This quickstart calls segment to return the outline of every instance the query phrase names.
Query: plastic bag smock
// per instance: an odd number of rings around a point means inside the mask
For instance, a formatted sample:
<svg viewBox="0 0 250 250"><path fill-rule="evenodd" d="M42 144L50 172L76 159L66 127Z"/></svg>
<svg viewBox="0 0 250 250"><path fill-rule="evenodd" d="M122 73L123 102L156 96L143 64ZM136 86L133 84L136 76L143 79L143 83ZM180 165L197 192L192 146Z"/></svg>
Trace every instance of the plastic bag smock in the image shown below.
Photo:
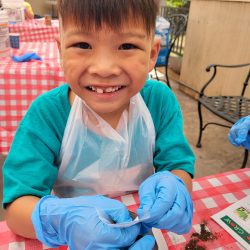
<svg viewBox="0 0 250 250"><path fill-rule="evenodd" d="M140 94L139 93L131 98L128 110L123 112L116 129L115 129L97 114L82 100L77 95L72 106L66 126L62 142L59 159L58 158L59 171L57 180L54 189L55 194L61 197L71 197L83 195L91 195L100 194L112 197L124 194L138 190L139 186L148 176L152 175L154 171L153 164L153 157L155 141L155 130L151 115Z"/></svg>

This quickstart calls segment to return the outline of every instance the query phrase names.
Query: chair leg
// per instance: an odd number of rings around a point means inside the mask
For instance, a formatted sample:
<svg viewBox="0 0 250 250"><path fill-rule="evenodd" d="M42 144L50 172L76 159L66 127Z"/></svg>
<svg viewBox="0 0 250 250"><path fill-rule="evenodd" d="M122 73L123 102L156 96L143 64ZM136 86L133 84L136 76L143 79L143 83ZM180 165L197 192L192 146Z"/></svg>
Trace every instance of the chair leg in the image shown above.
<svg viewBox="0 0 250 250"><path fill-rule="evenodd" d="M197 148L201 148L202 147L201 143L203 128L203 122L201 110L201 104L198 100L198 107L199 123L199 135L198 140L196 146Z"/></svg>
<svg viewBox="0 0 250 250"><path fill-rule="evenodd" d="M165 71L166 84L167 84L170 89L171 89L171 87L168 75L168 60L166 60Z"/></svg>
<svg viewBox="0 0 250 250"><path fill-rule="evenodd" d="M249 150L245 149L243 162L241 168L245 168L248 160L248 151Z"/></svg>
<svg viewBox="0 0 250 250"><path fill-rule="evenodd" d="M171 89L171 87L168 75L166 72L166 82L169 88ZM166 70L167 70L167 69L166 68Z"/></svg>
<svg viewBox="0 0 250 250"><path fill-rule="evenodd" d="M157 81L159 81L159 77L158 76L156 67L154 67L155 74Z"/></svg>

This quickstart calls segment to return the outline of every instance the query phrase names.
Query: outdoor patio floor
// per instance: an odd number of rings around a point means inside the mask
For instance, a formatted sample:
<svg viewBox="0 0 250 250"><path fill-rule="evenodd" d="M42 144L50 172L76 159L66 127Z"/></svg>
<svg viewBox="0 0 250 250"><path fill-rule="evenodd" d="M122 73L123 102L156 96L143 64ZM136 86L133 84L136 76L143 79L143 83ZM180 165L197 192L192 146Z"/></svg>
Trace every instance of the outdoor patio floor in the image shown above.
<svg viewBox="0 0 250 250"><path fill-rule="evenodd" d="M197 107L197 101L190 97L185 94L179 90L179 85L172 81L171 85L174 92L180 104L183 114L184 124L184 128L185 134L196 156L195 173L195 178L214 174L232 170L240 168L243 160L244 154L244 148L237 148L231 145L227 138L229 130L230 129L214 125L210 125L203 131L202 142L202 148L197 148L196 145L198 137L199 129L199 121ZM204 115L203 120L204 124L207 121L219 122L227 124L224 120L220 119L210 112L204 109L203 108ZM246 167L250 167L250 160L249 160Z"/></svg>

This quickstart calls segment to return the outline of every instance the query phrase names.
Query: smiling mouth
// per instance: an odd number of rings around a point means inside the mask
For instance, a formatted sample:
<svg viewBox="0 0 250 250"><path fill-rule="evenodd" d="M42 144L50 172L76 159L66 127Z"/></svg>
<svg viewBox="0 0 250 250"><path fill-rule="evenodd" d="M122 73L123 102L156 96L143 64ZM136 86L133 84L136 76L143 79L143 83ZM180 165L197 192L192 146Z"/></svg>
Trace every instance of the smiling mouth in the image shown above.
<svg viewBox="0 0 250 250"><path fill-rule="evenodd" d="M89 87L85 87L89 90L93 92L95 92L99 94L108 93L113 93L118 91L125 87L126 86L121 86L105 87L107 88L103 87L99 87L91 86L87 86Z"/></svg>

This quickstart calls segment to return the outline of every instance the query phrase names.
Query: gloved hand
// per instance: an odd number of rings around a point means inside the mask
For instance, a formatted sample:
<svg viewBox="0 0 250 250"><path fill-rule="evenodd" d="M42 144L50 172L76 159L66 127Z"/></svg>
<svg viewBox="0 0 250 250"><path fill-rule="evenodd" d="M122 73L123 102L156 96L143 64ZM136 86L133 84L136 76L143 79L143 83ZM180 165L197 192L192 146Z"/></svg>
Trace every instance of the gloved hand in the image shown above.
<svg viewBox="0 0 250 250"><path fill-rule="evenodd" d="M127 228L113 228L101 221L98 216L97 209L104 211L114 222L119 223L133 220L129 216L128 211L124 204L116 200L110 199L100 195L94 196L84 196L73 198L56 198L58 197L48 195L42 198L36 205L32 215L32 220L36 233L38 239L46 245L52 247L56 247L62 245L68 245L71 250L94 249L107 249L111 248L115 249L123 247L131 246L134 242L140 231L140 223Z"/></svg>
<svg viewBox="0 0 250 250"><path fill-rule="evenodd" d="M247 116L240 119L234 124L230 130L229 135L228 133L228 138L231 143L232 144L237 147L242 146L247 149L250 150L250 116Z"/></svg>
<svg viewBox="0 0 250 250"><path fill-rule="evenodd" d="M147 235L143 237L134 243L129 249L130 250L152 250L155 244L155 240L153 236L149 235Z"/></svg>
<svg viewBox="0 0 250 250"><path fill-rule="evenodd" d="M139 218L146 212L150 214L150 218L142 222L144 232L153 227L161 229L165 229L174 232L178 234L182 234L186 233L190 230L192 225L193 209L193 205L191 197L185 185L182 180L173 174L168 171L165 171L156 173L145 180L140 186L139 191L140 206L137 211Z"/></svg>

